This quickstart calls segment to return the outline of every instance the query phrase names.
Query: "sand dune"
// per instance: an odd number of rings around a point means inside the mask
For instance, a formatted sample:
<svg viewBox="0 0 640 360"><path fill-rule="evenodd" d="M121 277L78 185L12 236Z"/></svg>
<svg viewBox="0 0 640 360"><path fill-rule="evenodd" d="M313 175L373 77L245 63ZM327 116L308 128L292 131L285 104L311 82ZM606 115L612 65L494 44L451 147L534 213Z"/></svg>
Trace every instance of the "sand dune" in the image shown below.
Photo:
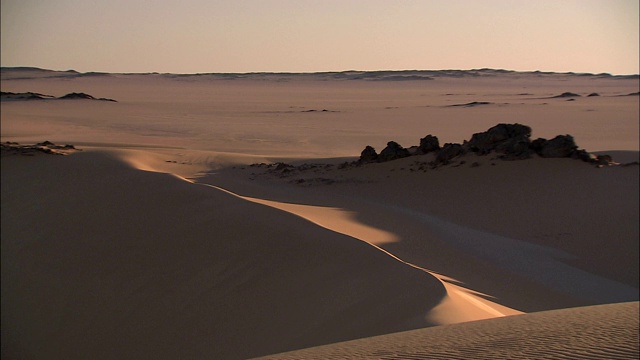
<svg viewBox="0 0 640 360"><path fill-rule="evenodd" d="M293 352L263 357L262 359L451 359L496 359L500 358L519 359L634 359L640 355L637 339L638 330L638 302L557 310L489 320L417 330L347 342Z"/></svg>
<svg viewBox="0 0 640 360"><path fill-rule="evenodd" d="M63 157L38 156L26 159L16 156L3 158L2 205L2 323L3 356L32 358L197 357L240 358L430 325L425 316L445 294L443 285L431 275L405 265L367 245L264 206L255 205L214 189L196 186L170 176L131 169L105 155L90 152Z"/></svg>
<svg viewBox="0 0 640 360"><path fill-rule="evenodd" d="M638 96L620 96L638 91L638 77L514 72L483 69L474 71L289 74L86 74L29 69L2 70L2 92L62 95L79 91L119 102L71 101L5 101L1 107L1 141L72 144L81 151L60 151L68 156L2 154L2 358L249 358L339 342L332 346L279 355L285 358L510 358L637 358L638 261L639 165L598 167L578 160L533 158L520 161L503 161L494 156L464 155L446 166L428 167L432 154L358 166L340 165L355 160L366 144L380 149L391 139L409 148L427 134L436 134L442 142L460 142L499 123L522 123L533 127L533 138L572 134L581 148L611 155L619 163L638 162ZM570 102L548 98L567 92L583 95ZM295 167L264 165L278 162L292 163ZM487 106L452 106L483 103Z"/></svg>

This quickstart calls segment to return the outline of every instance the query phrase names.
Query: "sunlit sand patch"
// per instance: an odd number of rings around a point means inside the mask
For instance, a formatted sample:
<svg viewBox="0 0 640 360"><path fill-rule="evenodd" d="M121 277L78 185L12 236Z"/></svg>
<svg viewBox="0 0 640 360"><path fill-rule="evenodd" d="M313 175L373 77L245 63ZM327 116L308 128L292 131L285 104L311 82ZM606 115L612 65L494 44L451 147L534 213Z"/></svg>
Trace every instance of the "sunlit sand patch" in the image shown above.
<svg viewBox="0 0 640 360"><path fill-rule="evenodd" d="M396 235L386 231L369 226L357 221L354 213L343 209L331 207L297 204L287 203L238 195L234 193L219 187L211 186L213 187L239 197L246 200L279 209L299 216L317 225L364 241L374 245L380 245L399 241Z"/></svg>

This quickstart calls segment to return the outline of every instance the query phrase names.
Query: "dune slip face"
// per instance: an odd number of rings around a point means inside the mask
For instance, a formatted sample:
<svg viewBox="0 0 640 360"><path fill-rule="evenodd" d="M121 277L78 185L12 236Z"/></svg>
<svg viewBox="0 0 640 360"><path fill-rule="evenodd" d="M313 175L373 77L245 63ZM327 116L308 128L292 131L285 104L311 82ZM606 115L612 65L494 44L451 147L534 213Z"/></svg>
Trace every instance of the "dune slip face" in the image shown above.
<svg viewBox="0 0 640 360"><path fill-rule="evenodd" d="M425 316L446 295L442 283L433 276L403 264L368 245L265 206L254 204L208 187L197 186L169 175L136 170L103 153L83 152L70 156L2 157L2 357L55 358L112 358L116 357L193 358L206 357L243 358L431 325Z"/></svg>

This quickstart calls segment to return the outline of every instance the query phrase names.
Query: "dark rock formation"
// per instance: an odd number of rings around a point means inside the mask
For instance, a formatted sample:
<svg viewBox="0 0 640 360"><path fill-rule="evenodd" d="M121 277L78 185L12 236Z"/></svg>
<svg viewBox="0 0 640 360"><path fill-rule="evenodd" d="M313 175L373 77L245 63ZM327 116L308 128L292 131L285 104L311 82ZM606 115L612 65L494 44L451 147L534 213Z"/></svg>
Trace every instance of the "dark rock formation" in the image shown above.
<svg viewBox="0 0 640 360"><path fill-rule="evenodd" d="M492 151L498 149L508 154L512 151L519 155L523 150L524 143L528 149L529 139L531 132L531 128L527 126L519 124L498 124L485 132L473 134L471 139L464 145L471 151L483 155L487 154Z"/></svg>
<svg viewBox="0 0 640 360"><path fill-rule="evenodd" d="M420 139L420 144L418 148L418 153L425 154L435 151L440 149L439 141L437 137L429 134L425 137Z"/></svg>
<svg viewBox="0 0 640 360"><path fill-rule="evenodd" d="M473 107L483 105L488 105L492 104L491 102L479 101L474 101L474 102L459 104L449 105L449 107Z"/></svg>
<svg viewBox="0 0 640 360"><path fill-rule="evenodd" d="M85 93L70 93L58 98L61 99L82 99L97 100L96 98L92 96Z"/></svg>
<svg viewBox="0 0 640 360"><path fill-rule="evenodd" d="M599 94L594 92L595 93L590 93L590 94L586 96L588 97L595 97L600 96Z"/></svg>
<svg viewBox="0 0 640 360"><path fill-rule="evenodd" d="M578 148L572 135L559 135L550 140L539 138L534 141L530 140L531 128L521 124L507 124L501 123L483 132L473 134L470 140L462 144L448 143L440 148L437 137L428 135L420 140L420 146L408 149L404 148L394 141L390 141L385 149L378 155L372 146L367 146L362 152L359 160L353 163L357 165L370 162L383 162L414 155L420 155L435 152L435 159L429 163L432 168L448 164L455 158L470 152L480 155L495 154L502 160L516 160L527 159L536 154L544 158L571 158L594 164L599 167L613 165L618 165L607 155L598 156ZM463 160L460 164L464 164Z"/></svg>
<svg viewBox="0 0 640 360"><path fill-rule="evenodd" d="M38 93L30 92L21 93L5 92L1 92L0 99L5 100L39 100L50 99L55 98L52 96Z"/></svg>
<svg viewBox="0 0 640 360"><path fill-rule="evenodd" d="M581 95L575 93L569 92L565 92L559 95L553 96L550 98L565 98L580 97Z"/></svg>
<svg viewBox="0 0 640 360"><path fill-rule="evenodd" d="M0 144L0 149L2 153L2 156L9 155L18 155L33 156L39 153L59 155L64 155L70 152L79 151L72 145L67 144L65 145L57 145L49 141L45 141L31 145L22 145L16 142L7 142Z"/></svg>
<svg viewBox="0 0 640 360"><path fill-rule="evenodd" d="M437 153L435 160L436 164L449 164L450 160L456 157L465 153L465 150L461 144L451 143L446 143Z"/></svg>
<svg viewBox="0 0 640 360"><path fill-rule="evenodd" d="M70 93L63 96L57 98L51 95L47 95L38 93L28 92L22 93L2 92L0 96L0 100L57 100L80 99L92 100L105 101L116 102L116 100L105 98L96 98L88 94L84 93Z"/></svg>
<svg viewBox="0 0 640 360"><path fill-rule="evenodd" d="M92 100L107 101L116 102L116 100L105 98L96 98L88 94L84 93L70 93L58 98L59 99L65 100L70 99L81 99Z"/></svg>
<svg viewBox="0 0 640 360"><path fill-rule="evenodd" d="M407 157L411 155L409 151L398 144L394 141L389 141L387 145L381 152L378 156L378 161L382 162Z"/></svg>
<svg viewBox="0 0 640 360"><path fill-rule="evenodd" d="M359 160L359 162L364 163L373 162L378 160L378 155L376 151L373 147L369 146L366 146L364 150L361 153Z"/></svg>
<svg viewBox="0 0 640 360"><path fill-rule="evenodd" d="M557 158L570 157L577 152L577 147L572 136L570 135L559 135L550 140L548 140L541 138L534 140L531 145L532 150L542 157L547 158Z"/></svg>

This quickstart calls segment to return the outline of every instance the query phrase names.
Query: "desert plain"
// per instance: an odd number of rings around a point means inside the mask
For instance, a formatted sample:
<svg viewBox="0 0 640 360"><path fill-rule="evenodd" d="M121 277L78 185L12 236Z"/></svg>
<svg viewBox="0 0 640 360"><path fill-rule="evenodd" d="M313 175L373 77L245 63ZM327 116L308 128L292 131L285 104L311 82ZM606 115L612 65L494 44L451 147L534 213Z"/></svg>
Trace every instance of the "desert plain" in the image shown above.
<svg viewBox="0 0 640 360"><path fill-rule="evenodd" d="M142 358L299 359L313 358L438 359L507 358L626 359L638 357L639 261L639 76L478 70L217 74L117 74L2 67L1 131L2 357L28 359ZM569 134L593 158L607 154L611 161L591 162L569 157L542 157L534 152L521 159L506 159L498 150L483 154L470 151L439 163L437 151L386 161L358 161L366 145L380 153L391 140L412 151L426 135L436 135L441 146L468 141L498 124L522 124L531 128L531 140ZM61 98L76 92L94 97ZM36 99L20 98L31 91Z"/></svg>

